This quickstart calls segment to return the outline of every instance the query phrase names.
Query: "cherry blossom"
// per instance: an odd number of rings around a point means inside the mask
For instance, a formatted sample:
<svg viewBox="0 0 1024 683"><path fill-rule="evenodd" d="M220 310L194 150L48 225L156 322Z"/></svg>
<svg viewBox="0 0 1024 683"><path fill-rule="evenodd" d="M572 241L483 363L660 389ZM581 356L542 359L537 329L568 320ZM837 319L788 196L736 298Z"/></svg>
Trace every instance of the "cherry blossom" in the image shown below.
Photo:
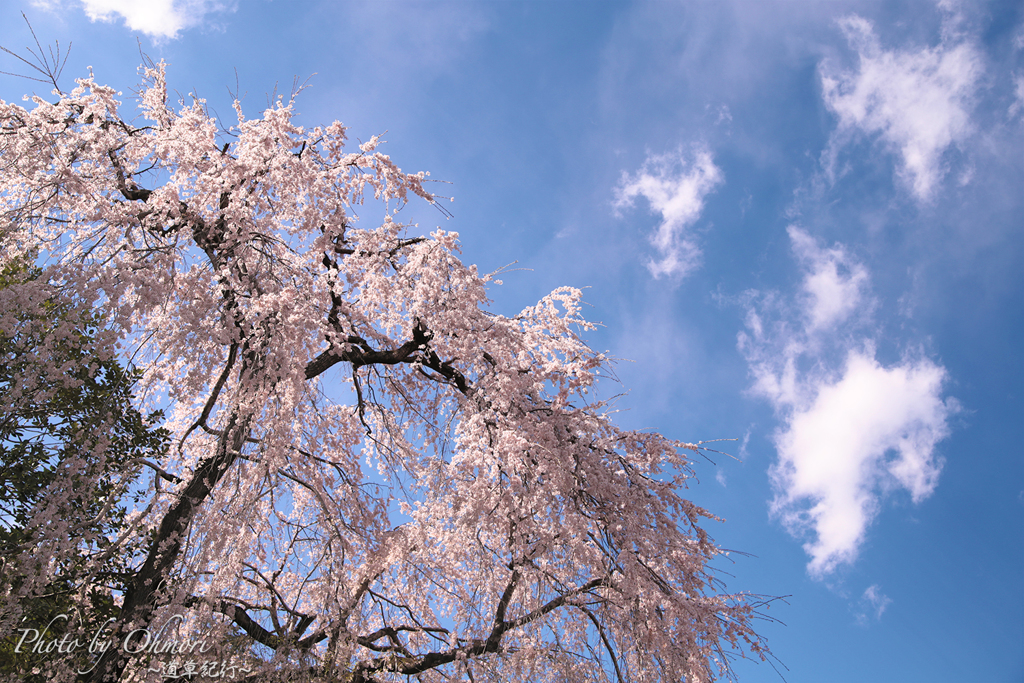
<svg viewBox="0 0 1024 683"><path fill-rule="evenodd" d="M581 315L581 291L563 286L512 317L490 311L487 289L495 280L460 262L458 234L440 230L416 237L394 219L395 208L409 201L435 202L424 173L405 173L381 150L379 137L353 148L341 123L305 129L294 123L294 99L280 99L257 118L246 118L236 102L237 122L224 131L200 99L171 103L163 65L146 66L136 112L125 114L120 94L88 77L54 101L35 96L27 107L0 102L0 229L4 264L29 258L43 269L35 295L28 285L4 298L0 327L45 292L92 308L101 324L91 353L129 358L144 372L135 392L149 409L164 409L171 446L120 491L139 498L112 550L140 547L112 634L153 627L178 614L177 638L207 638L268 680L381 681L708 681L729 673L729 658L768 653L751 626L765 602L758 596L726 593L709 565L721 552L700 525L714 516L680 496L701 445L615 427L607 405L587 396L610 359L588 347L581 335L593 327ZM49 504L31 522L42 541L17 560L36 577L3 596L3 632L13 632L24 596L43 587L79 540ZM155 661L111 649L84 680L149 680ZM46 494L54 502L90 481L61 479ZM380 225L363 226L373 209L355 210L365 202L381 209Z"/></svg>

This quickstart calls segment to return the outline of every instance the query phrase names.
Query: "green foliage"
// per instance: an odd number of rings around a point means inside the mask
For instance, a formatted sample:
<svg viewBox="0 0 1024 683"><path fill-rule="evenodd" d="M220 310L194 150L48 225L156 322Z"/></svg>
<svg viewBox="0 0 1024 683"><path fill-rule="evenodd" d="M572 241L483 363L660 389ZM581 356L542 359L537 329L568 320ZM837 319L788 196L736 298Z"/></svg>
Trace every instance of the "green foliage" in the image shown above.
<svg viewBox="0 0 1024 683"><path fill-rule="evenodd" d="M138 478L143 459L156 458L165 451L168 439L166 429L155 427L162 414L142 415L133 405L132 388L139 371L121 366L112 355L97 353L95 341L102 323L87 307L65 300L40 281L42 271L23 263L0 270L0 294L11 295L2 299L5 305L47 296L18 315L17 328L0 330L0 558L0 588L16 595L33 572L43 572L42 560L34 559L31 550L46 525L67 524L70 540L66 547L48 557L55 565L43 590L35 589L19 600L21 618L18 629L46 630L46 640L58 638L68 630L90 635L119 613L114 597L122 592L145 539L134 538L112 547L125 528L128 501L133 501L131 486ZM55 654L14 652L20 634L17 630L0 643L0 675L14 674L31 681L33 668L47 669ZM87 559L103 558L99 571L84 572Z"/></svg>

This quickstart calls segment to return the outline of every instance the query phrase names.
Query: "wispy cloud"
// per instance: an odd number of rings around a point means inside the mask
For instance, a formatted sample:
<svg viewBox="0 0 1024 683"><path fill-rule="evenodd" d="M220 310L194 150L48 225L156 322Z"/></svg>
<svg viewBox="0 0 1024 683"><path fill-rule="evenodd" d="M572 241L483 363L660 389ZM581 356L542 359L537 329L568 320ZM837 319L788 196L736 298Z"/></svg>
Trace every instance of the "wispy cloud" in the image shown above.
<svg viewBox="0 0 1024 683"><path fill-rule="evenodd" d="M183 30L202 24L209 14L234 10L235 2L214 0L81 0L81 5L88 18L93 21L115 22L120 17L129 29L140 32L156 40L174 39ZM35 0L34 5L54 10L73 4L59 0Z"/></svg>
<svg viewBox="0 0 1024 683"><path fill-rule="evenodd" d="M654 277L671 276L683 277L700 265L701 250L690 230L699 218L704 208L704 199L724 178L722 171L715 165L711 154L706 148L698 147L689 163L682 151L660 155L649 155L640 171L634 176L624 173L616 192L615 207L619 209L632 206L637 197L643 197L648 201L651 211L661 216L661 223L649 239L661 255L659 260L649 260L648 267Z"/></svg>
<svg viewBox="0 0 1024 683"><path fill-rule="evenodd" d="M954 31L946 31L940 45L916 50L886 50L882 48L870 22L858 16L850 16L840 20L839 25L853 49L858 53L859 65L855 71L838 71L829 63L822 63L820 70L825 103L839 118L839 128L826 157L832 157L828 167L833 166L836 153L853 131L878 137L900 154L902 161L901 175L908 181L915 196L922 201L930 198L944 174L942 155L950 146L964 141L971 132L970 116L977 84L983 70L981 54L968 40L958 40Z"/></svg>
<svg viewBox="0 0 1024 683"><path fill-rule="evenodd" d="M883 594L877 584L873 584L865 590L860 600L860 608L857 614L857 620L862 625L866 625L872 616L877 620L881 619L883 614L892 601L889 597Z"/></svg>
<svg viewBox="0 0 1024 683"><path fill-rule="evenodd" d="M1024 110L1024 75L1016 75L1014 78L1014 101L1009 108L1008 113L1011 118L1015 117Z"/></svg>
<svg viewBox="0 0 1024 683"><path fill-rule="evenodd" d="M358 49L363 53L371 56L374 69L372 76L392 81L409 72L411 63L417 65L412 77L418 79L443 70L460 68L461 60L472 46L484 36L491 27L490 10L485 4L470 3L418 2L365 2L361 3L345 3L344 18L358 28Z"/></svg>
<svg viewBox="0 0 1024 683"><path fill-rule="evenodd" d="M864 330L873 302L867 295L869 272L839 245L825 249L800 228L789 228L792 249L803 269L802 292L791 305L776 295L751 295L747 318L748 331L739 335L739 346L749 362L754 381L751 392L770 401L782 420L773 437L779 459L770 471L775 494L771 509L795 537L810 537L804 547L810 557L809 572L819 578L835 570L839 565L853 562L886 491L905 488L916 503L933 493L942 464L934 448L948 433L948 417L958 408L954 399L942 399L946 370L920 353L907 353L901 362L886 368L876 359L874 339Z"/></svg>

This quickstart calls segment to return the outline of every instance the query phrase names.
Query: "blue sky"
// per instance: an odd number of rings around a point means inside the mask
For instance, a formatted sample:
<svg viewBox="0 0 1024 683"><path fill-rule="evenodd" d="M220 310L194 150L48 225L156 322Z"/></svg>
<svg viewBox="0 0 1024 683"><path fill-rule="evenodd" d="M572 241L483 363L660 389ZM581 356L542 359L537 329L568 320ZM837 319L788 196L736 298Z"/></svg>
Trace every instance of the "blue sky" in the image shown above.
<svg viewBox="0 0 1024 683"><path fill-rule="evenodd" d="M722 546L739 551L720 564L730 589L789 596L762 627L790 683L1024 681L1024 362L1024 7L1015 2L448 2L272 2L263 0L164 2L26 0L0 3L0 44L18 50L31 43L19 11L25 11L41 41L74 42L65 80L87 73L128 93L135 80L140 50L168 62L171 87L203 97L228 120L231 88L245 94L243 107L258 115L276 85L287 94L296 75L310 85L297 102L303 124L343 120L355 140L386 132L386 150L405 171L430 171L454 216L449 221L429 206L409 205L403 220L460 232L465 258L488 272L517 261L492 294L496 311L514 313L560 284L585 287L590 319L603 323L588 342L622 360L617 366L620 422L691 441L736 437L721 447L735 456L699 462L690 496L727 520L709 529ZM768 665L738 662L741 681L781 681ZM0 98L15 101L38 84L0 77ZM6 55L0 71L20 70Z"/></svg>

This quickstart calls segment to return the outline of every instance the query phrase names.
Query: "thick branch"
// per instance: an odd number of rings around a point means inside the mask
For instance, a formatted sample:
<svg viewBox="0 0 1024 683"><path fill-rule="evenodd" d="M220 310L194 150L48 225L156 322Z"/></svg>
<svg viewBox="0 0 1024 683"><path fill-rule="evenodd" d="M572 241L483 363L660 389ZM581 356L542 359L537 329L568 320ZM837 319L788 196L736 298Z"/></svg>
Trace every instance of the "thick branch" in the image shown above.
<svg viewBox="0 0 1024 683"><path fill-rule="evenodd" d="M439 374L466 396L471 392L471 386L463 374L446 361L442 361L434 351L428 348L429 342L433 339L433 335L421 321L417 320L413 328L413 339L392 350L373 350L364 339L356 336L347 336L344 348L333 346L320 354L306 365L305 372L306 379L311 379L318 376L334 365L340 362L349 362L355 368L373 364L392 365L417 362Z"/></svg>
<svg viewBox="0 0 1024 683"><path fill-rule="evenodd" d="M185 488L163 518L151 545L145 562L135 575L125 594L119 622L122 632L148 625L157 600L157 593L169 569L178 557L188 528L198 508L208 497L223 475L238 456L249 432L251 416L241 417L237 411L232 413L220 438L214 455L202 461ZM118 680L127 663L115 653L103 657L86 680L91 681Z"/></svg>
<svg viewBox="0 0 1024 683"><path fill-rule="evenodd" d="M435 652L416 657L384 657L361 663L355 668L354 675L355 680L360 680L360 676L370 675L379 671L392 671L409 677L455 661L460 658L468 658L499 651L500 639L504 633L534 621L562 606L570 603L573 598L596 588L609 586L611 581L607 578L589 580L589 582L553 599L544 605L528 613L510 621L499 621L486 640L477 639L465 645L442 652ZM511 582L502 598L514 587Z"/></svg>
<svg viewBox="0 0 1024 683"><path fill-rule="evenodd" d="M142 457L138 462L153 469L162 478L172 483L181 483L183 480L179 477L168 472L155 463Z"/></svg>

